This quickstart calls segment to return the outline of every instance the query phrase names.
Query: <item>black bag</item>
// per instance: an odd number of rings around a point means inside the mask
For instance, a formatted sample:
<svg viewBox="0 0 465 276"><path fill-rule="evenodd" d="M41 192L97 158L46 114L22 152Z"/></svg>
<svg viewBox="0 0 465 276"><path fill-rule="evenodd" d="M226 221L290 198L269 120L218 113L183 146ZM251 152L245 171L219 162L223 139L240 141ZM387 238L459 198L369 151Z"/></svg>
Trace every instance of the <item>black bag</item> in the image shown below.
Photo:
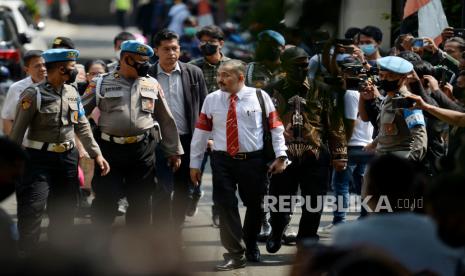
<svg viewBox="0 0 465 276"><path fill-rule="evenodd" d="M261 89L257 89L256 92L262 112L263 137L263 150L264 156L267 162L272 161L276 159L275 153L273 147L272 141L272 137L268 121L267 113L265 105L263 96L260 90Z"/></svg>

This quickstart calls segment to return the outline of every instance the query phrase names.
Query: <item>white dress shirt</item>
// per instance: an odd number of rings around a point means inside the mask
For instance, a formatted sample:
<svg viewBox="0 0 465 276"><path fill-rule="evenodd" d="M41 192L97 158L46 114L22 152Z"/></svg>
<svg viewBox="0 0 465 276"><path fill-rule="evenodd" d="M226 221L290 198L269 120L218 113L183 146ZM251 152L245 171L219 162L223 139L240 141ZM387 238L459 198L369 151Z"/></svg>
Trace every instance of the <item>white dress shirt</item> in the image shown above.
<svg viewBox="0 0 465 276"><path fill-rule="evenodd" d="M32 78L30 76L23 79L12 84L9 89L6 96L3 106L1 114L1 118L7 120L14 120L16 113L16 108L22 92L28 87L33 84Z"/></svg>
<svg viewBox="0 0 465 276"><path fill-rule="evenodd" d="M161 86L163 90L166 100L175 120L179 135L190 133L185 113L184 98L184 93L182 84L181 71L179 64L180 63L176 63L176 67L172 72L168 73L163 70L160 66L160 64L157 65L157 79Z"/></svg>
<svg viewBox="0 0 465 276"><path fill-rule="evenodd" d="M208 140L210 137L214 140L213 150L218 151L227 151L226 130L227 112L228 114L230 93L218 90L208 95L203 104L202 110L198 120L196 126L191 143L190 168L200 168ZM256 89L250 87L245 86L236 94L238 97L236 108L239 142L239 152L242 153L258 151L263 149L263 138L262 111L256 93ZM269 123L272 136L273 149L277 157L282 156L286 156L286 151L285 140L283 134L284 128L276 110L269 95L262 90L266 110L268 113Z"/></svg>

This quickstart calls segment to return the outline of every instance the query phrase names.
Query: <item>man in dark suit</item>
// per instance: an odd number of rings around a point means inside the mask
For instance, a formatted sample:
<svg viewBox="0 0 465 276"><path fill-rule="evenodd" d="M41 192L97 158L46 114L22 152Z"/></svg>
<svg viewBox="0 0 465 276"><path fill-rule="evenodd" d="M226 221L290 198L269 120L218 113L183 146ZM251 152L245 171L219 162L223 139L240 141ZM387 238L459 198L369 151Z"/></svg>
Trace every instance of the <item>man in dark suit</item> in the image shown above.
<svg viewBox="0 0 465 276"><path fill-rule="evenodd" d="M196 66L184 63L179 61L180 52L179 37L176 33L168 30L162 30L156 34L154 39L155 53L159 59L149 70L149 74L158 80L162 88L171 111L174 116L184 151L181 161L181 166L179 170L173 173L167 165L166 159L161 152L157 152L156 164L157 184L153 198L152 209L154 225L165 222L169 217L169 203L171 203L171 209L172 219L175 227L181 227L184 221L187 208L194 186L190 179L189 166L190 144L195 126L197 120L204 100L208 92L204 77L202 71Z"/></svg>

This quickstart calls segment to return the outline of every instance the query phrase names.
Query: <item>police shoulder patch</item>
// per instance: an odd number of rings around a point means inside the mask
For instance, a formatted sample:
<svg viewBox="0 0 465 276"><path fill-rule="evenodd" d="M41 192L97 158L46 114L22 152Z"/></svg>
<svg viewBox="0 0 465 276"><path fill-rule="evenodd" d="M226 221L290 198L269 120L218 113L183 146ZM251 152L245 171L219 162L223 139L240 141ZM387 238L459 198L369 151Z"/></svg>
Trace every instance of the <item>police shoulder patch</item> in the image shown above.
<svg viewBox="0 0 465 276"><path fill-rule="evenodd" d="M421 110L417 109L412 110L408 109L403 109L403 115L407 125L409 129L411 129L417 126L425 126L425 121L424 116Z"/></svg>

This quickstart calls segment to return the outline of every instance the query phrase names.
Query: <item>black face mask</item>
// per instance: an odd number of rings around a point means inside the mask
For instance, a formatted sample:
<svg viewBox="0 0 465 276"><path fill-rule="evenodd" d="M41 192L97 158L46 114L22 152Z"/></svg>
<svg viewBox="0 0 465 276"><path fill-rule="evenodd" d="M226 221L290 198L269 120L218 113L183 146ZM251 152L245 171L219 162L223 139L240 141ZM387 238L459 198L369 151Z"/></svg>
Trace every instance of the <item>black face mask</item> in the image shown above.
<svg viewBox="0 0 465 276"><path fill-rule="evenodd" d="M309 69L308 67L308 63L304 63L300 64L296 64L290 65L286 71L286 75L287 75L289 79L297 83L300 83L304 82L308 74Z"/></svg>
<svg viewBox="0 0 465 276"><path fill-rule="evenodd" d="M201 51L204 56L210 56L215 54L216 53L219 46L213 44L208 43L201 45L200 48Z"/></svg>
<svg viewBox="0 0 465 276"><path fill-rule="evenodd" d="M259 61L265 60L272 61L277 61L280 56L281 52L279 48L273 47L266 47L266 49L263 45L263 47L258 48L256 52L256 59Z"/></svg>
<svg viewBox="0 0 465 276"><path fill-rule="evenodd" d="M380 84L379 88L384 90L386 92L394 91L398 90L399 86L399 79L391 81L385 80L380 80L379 83Z"/></svg>
<svg viewBox="0 0 465 276"><path fill-rule="evenodd" d="M129 56L126 60L126 63L130 66L134 68L136 70L139 77L143 77L147 75L150 68L150 65L148 61L140 63L133 60L134 64L131 64L128 62L129 58Z"/></svg>
<svg viewBox="0 0 465 276"><path fill-rule="evenodd" d="M65 82L68 84L74 83L78 74L78 70L76 68L72 69L69 69L65 68L65 72L64 74L69 76L69 79Z"/></svg>
<svg viewBox="0 0 465 276"><path fill-rule="evenodd" d="M88 85L88 83L86 82L78 82L77 85L78 91L81 96L82 96L86 89Z"/></svg>

